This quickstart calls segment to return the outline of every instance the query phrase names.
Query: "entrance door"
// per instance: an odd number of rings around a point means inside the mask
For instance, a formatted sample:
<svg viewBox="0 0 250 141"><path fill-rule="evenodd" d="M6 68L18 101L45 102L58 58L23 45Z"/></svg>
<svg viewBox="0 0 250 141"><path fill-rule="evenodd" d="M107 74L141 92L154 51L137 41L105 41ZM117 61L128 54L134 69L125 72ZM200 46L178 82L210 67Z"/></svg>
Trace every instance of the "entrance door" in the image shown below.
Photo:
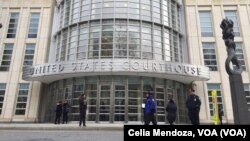
<svg viewBox="0 0 250 141"><path fill-rule="evenodd" d="M125 101L126 85L118 82L113 83L115 84L101 84L100 87L99 107L99 121L102 122L124 122L125 120Z"/></svg>
<svg viewBox="0 0 250 141"><path fill-rule="evenodd" d="M126 94L125 84L114 84L114 106L113 104L114 110L113 110L114 112L113 114L114 118L114 122L124 122L125 120L125 92Z"/></svg>
<svg viewBox="0 0 250 141"><path fill-rule="evenodd" d="M100 104L99 109L99 120L100 122L104 121L108 121L108 122L110 121L111 109L111 84L101 84L100 87L100 93L99 106Z"/></svg>
<svg viewBox="0 0 250 141"><path fill-rule="evenodd" d="M164 91L164 87L162 86L156 86L155 92L156 96L155 94L157 105L157 121L160 122L165 122L165 118L166 114L165 111L166 107L165 102L166 101L165 98L166 100L165 96L166 96Z"/></svg>

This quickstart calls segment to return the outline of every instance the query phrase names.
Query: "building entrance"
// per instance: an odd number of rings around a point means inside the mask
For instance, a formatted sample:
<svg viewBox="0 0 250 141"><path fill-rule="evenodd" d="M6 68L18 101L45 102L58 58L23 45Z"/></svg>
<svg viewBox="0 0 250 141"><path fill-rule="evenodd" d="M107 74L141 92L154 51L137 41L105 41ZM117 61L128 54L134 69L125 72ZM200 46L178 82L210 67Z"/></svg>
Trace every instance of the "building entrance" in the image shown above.
<svg viewBox="0 0 250 141"><path fill-rule="evenodd" d="M114 83L112 84L100 84L100 89L99 102L98 102L100 106L99 107L99 121L102 122L124 122L125 120L125 113L126 107L125 109L126 93L126 85L122 83Z"/></svg>
<svg viewBox="0 0 250 141"><path fill-rule="evenodd" d="M64 80L57 81L50 85L50 94L47 96L50 97L46 102L48 106L47 111L46 117L52 117L51 120L52 122L54 113L50 109L54 106L56 102L62 100L62 101L67 100L71 106L69 117L70 121L79 121L79 104L78 99L81 94L86 94L87 96L88 105L86 121L90 122L99 123L123 123L142 122L144 121L143 106L146 100L146 95L151 88L153 88L153 92L157 103L157 107L156 112L157 122L166 122L166 105L168 101L170 95L173 96L178 108L177 111L177 118L176 122L186 123L187 115L185 105L186 94L185 93L185 85L181 83L175 81L163 79L146 77L113 76L100 76L98 77L92 77L72 78ZM52 103L52 106L48 105Z"/></svg>

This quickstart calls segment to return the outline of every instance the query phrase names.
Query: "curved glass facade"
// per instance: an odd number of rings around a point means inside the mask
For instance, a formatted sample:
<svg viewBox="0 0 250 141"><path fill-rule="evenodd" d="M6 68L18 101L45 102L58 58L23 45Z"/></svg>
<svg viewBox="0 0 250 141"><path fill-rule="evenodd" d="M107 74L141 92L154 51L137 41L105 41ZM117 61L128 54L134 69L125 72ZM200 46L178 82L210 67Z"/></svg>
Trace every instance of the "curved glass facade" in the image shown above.
<svg viewBox="0 0 250 141"><path fill-rule="evenodd" d="M176 62L182 62L183 59L182 46L181 42L182 38L180 27L181 20L180 16L181 8L181 4L173 0L128 0L114 0L65 0L60 3L58 12L60 16L60 25L59 30L56 34L56 40L57 44L55 61L69 61L86 59L115 58L128 58L154 60L162 60Z"/></svg>
<svg viewBox="0 0 250 141"><path fill-rule="evenodd" d="M104 19L116 19L114 18L123 19L130 19L147 21L156 23L164 25L172 28L180 32L180 8L182 4L182 0L62 0L59 6L60 20L60 28L63 28L75 23L86 21Z"/></svg>
<svg viewBox="0 0 250 141"><path fill-rule="evenodd" d="M125 58L129 60L141 59L147 61L149 60L174 62L183 63L182 35L181 24L182 20L181 15L182 8L181 4L181 0L62 0L59 4L56 12L57 21L53 24L58 26L55 33L56 41L56 48L53 56L51 60L58 63L65 61L72 62L80 60L97 59L95 60L110 59L112 60ZM137 122L143 120L143 113L142 104L145 103L145 96L150 87L154 88L155 97L157 102L157 122L166 122L166 114L165 110L169 95L173 94L178 106L178 115L177 122L186 122L185 103L185 94L183 93L185 85L179 82L171 80L157 78L151 73L148 77L130 76L126 74L116 74L112 73L105 75L93 73L88 76L64 79L62 80L55 79L55 82L49 84L51 98L47 109L46 120L53 120L50 109L58 100L68 100L71 106L70 120L76 121L79 120L78 97L83 93L87 94L88 102L88 107L87 120L97 122ZM154 62L153 70L156 70Z"/></svg>
<svg viewBox="0 0 250 141"><path fill-rule="evenodd" d="M68 101L71 106L70 117L70 121L79 121L79 116L78 99L81 94L84 93L87 95L88 101L88 108L87 121L100 122L134 122L143 121L143 114L142 103L145 103L147 93L151 86L153 86L155 96L157 103L157 110L156 110L158 122L166 122L166 106L169 96L169 95L173 95L178 107L177 116L178 114L177 121L182 123L186 121L185 97L184 90L184 85L178 82L169 80L149 77L143 77L117 76L94 76L88 77L73 78L62 80L57 81L49 85L49 89L50 101L47 101L49 107L54 107L55 102L64 99ZM54 121L54 115L53 111L48 110L47 116L48 120Z"/></svg>

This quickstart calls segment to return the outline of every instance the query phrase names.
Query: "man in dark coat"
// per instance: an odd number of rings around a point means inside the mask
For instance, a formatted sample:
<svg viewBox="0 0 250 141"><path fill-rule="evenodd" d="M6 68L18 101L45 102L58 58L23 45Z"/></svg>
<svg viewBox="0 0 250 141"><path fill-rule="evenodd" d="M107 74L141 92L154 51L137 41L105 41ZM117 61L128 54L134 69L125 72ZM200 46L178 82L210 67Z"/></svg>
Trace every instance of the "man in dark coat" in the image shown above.
<svg viewBox="0 0 250 141"><path fill-rule="evenodd" d="M68 121L68 114L70 106L69 105L67 101L68 100L65 100L62 106L63 108L62 107L63 111L63 124L66 123L67 125Z"/></svg>
<svg viewBox="0 0 250 141"><path fill-rule="evenodd" d="M79 98L79 108L80 118L79 125L80 127L83 123L83 126L86 126L85 121L86 117L87 103L86 95L82 94Z"/></svg>
<svg viewBox="0 0 250 141"><path fill-rule="evenodd" d="M147 96L145 97L147 98L146 101L144 112L144 114L145 120L144 118L145 125L149 125L151 121L154 124L152 125L157 125L156 118L155 119L156 106L156 102L151 92L148 92Z"/></svg>
<svg viewBox="0 0 250 141"><path fill-rule="evenodd" d="M222 121L223 111L222 107L219 107L219 115L218 113L220 122L221 126L223 124Z"/></svg>
<svg viewBox="0 0 250 141"><path fill-rule="evenodd" d="M55 112L56 112L56 116L54 124L55 123L56 124L60 124L60 120L62 112L62 101L59 101L57 104Z"/></svg>
<svg viewBox="0 0 250 141"><path fill-rule="evenodd" d="M173 126L174 121L175 123L176 117L177 107L173 99L171 97L167 105L166 110L168 112L167 117L167 119L171 126L172 124Z"/></svg>
<svg viewBox="0 0 250 141"><path fill-rule="evenodd" d="M194 90L190 88L188 93L188 97L186 102L186 106L188 109L188 115L190 120L193 126L194 125L199 125L200 123L199 119L199 115L201 103L199 96L194 93L195 92Z"/></svg>

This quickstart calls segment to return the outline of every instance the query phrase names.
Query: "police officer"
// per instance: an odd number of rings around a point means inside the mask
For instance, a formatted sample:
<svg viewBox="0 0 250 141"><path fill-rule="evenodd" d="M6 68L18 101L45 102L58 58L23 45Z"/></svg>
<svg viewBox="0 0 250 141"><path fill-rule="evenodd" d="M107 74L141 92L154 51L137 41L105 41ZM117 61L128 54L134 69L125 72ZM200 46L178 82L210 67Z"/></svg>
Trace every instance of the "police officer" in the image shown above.
<svg viewBox="0 0 250 141"><path fill-rule="evenodd" d="M186 101L186 106L188 109L188 115L190 120L193 126L194 125L199 125L200 123L199 119L199 115L201 103L199 96L195 94L195 92L191 87L188 92L188 97Z"/></svg>
<svg viewBox="0 0 250 141"><path fill-rule="evenodd" d="M147 100L146 98L146 102L144 112L145 121L145 125L149 125L151 121L154 124L152 125L157 125L156 118L155 119L156 106L156 102L154 98L153 99L153 94L149 91L146 96Z"/></svg>

